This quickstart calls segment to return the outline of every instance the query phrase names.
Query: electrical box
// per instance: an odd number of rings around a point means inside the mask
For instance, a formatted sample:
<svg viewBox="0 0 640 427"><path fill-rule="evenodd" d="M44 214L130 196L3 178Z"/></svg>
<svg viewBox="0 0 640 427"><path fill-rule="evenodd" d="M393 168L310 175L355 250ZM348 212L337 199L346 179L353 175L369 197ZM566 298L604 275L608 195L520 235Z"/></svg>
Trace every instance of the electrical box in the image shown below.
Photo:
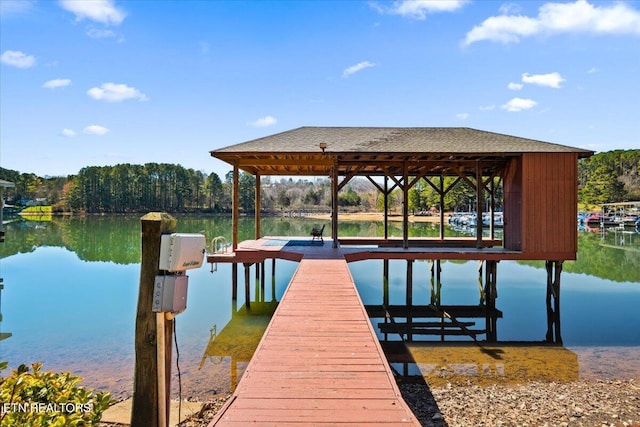
<svg viewBox="0 0 640 427"><path fill-rule="evenodd" d="M181 313L186 309L186 305L188 282L188 276L184 275L160 275L155 278L153 295L152 312L164 312Z"/></svg>
<svg viewBox="0 0 640 427"><path fill-rule="evenodd" d="M174 233L161 236L161 240L159 269L172 272L184 271L190 269L198 268L202 266L205 252L205 236L200 234Z"/></svg>

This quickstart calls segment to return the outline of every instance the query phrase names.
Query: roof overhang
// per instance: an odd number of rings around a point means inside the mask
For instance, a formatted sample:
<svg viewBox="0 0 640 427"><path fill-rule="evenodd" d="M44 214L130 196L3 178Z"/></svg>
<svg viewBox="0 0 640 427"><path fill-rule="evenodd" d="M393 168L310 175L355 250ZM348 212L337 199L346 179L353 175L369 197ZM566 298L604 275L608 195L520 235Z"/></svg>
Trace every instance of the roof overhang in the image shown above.
<svg viewBox="0 0 640 427"><path fill-rule="evenodd" d="M328 176L335 167L339 175L398 176L405 174L421 176L475 174L480 170L483 176L497 175L505 168L511 158L530 152L548 152L562 154L577 153L578 157L587 157L593 155L590 151L539 141L465 128L344 128L304 127L211 151L211 155L253 175L289 175Z"/></svg>

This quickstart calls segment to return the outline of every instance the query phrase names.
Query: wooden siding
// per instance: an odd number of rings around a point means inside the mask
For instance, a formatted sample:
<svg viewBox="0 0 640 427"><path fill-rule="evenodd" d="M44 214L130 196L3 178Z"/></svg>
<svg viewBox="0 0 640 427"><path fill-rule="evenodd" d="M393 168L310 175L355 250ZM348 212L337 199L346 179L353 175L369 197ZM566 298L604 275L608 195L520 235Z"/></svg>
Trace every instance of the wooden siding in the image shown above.
<svg viewBox="0 0 640 427"><path fill-rule="evenodd" d="M548 254L557 257L564 259L575 259L577 248L577 153L529 153L522 156L522 206L521 210L522 226L522 250L524 255Z"/></svg>
<svg viewBox="0 0 640 427"><path fill-rule="evenodd" d="M504 234L503 238L504 244L504 248L509 250L522 251L522 159L520 156L510 159L504 179Z"/></svg>

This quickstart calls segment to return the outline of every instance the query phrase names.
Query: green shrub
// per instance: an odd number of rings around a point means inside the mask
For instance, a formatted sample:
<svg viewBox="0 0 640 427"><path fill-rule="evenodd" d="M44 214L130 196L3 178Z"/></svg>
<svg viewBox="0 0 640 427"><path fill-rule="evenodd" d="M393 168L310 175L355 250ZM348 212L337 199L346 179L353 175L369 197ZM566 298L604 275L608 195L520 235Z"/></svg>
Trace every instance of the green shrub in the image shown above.
<svg viewBox="0 0 640 427"><path fill-rule="evenodd" d="M69 373L56 373L49 371L41 371L42 363L33 363L30 369L24 364L13 370L11 375L5 378L0 378L0 426L18 426L33 427L48 426L52 427L73 426L95 426L100 421L102 414L109 406L112 400L109 392L95 392L78 385L82 379ZM0 366L0 370L8 366L4 361Z"/></svg>

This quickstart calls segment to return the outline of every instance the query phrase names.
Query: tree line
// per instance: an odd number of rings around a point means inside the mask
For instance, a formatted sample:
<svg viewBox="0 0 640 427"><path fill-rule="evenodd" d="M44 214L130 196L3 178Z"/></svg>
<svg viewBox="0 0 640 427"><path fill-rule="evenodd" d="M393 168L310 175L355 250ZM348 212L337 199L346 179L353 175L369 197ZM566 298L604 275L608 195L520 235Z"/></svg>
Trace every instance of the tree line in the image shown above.
<svg viewBox="0 0 640 427"><path fill-rule="evenodd" d="M35 174L0 168L0 178L15 183L15 188L5 190L6 203L14 205L43 204L53 205L54 212L89 213L137 213L150 211L228 213L232 210L232 171L228 172L222 179L216 174L185 168L178 164L147 163L143 165L123 164L112 166L93 166L82 168L77 174L64 177L41 177ZM640 200L640 150L616 150L597 154L587 159L580 160L578 165L579 183L579 202L589 205L630 200ZM268 213L294 210L329 210L331 202L330 180L324 177L299 179L266 176L261 178L261 208ZM384 196L365 178L355 178L339 192L338 203L344 210L379 211L383 210ZM439 210L440 198L432 186L422 179L409 191L409 208L412 213L418 213L435 208ZM469 210L475 208L476 198L473 190L461 179L447 194L444 200L444 210ZM255 176L239 172L239 208L245 212L253 212L255 208ZM403 195L401 190L396 189L387 197L390 211L401 211ZM498 210L500 206L502 187L497 185ZM445 178L445 189L454 182L456 178Z"/></svg>

